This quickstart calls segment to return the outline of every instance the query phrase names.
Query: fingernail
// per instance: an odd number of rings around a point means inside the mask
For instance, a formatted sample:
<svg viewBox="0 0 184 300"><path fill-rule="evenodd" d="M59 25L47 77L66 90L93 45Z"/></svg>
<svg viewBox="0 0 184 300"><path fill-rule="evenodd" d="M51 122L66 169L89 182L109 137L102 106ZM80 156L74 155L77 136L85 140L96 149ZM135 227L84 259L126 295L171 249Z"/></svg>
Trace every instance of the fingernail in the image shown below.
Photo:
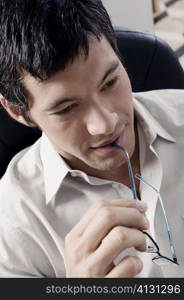
<svg viewBox="0 0 184 300"><path fill-rule="evenodd" d="M136 200L136 204L140 211L146 211L148 207L146 202L140 200Z"/></svg>
<svg viewBox="0 0 184 300"><path fill-rule="evenodd" d="M133 257L137 260L138 268L138 272L140 272L141 271L143 267L143 263L140 258L136 257L136 256Z"/></svg>

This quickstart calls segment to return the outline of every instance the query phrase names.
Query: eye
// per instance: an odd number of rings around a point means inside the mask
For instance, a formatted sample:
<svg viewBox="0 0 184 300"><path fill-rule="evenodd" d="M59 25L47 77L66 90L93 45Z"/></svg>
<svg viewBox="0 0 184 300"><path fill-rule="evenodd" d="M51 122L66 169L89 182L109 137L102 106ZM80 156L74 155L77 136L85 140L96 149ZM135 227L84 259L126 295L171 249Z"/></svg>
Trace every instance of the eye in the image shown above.
<svg viewBox="0 0 184 300"><path fill-rule="evenodd" d="M118 81L119 77L116 77L106 83L102 88L102 92L103 91L114 86L117 81Z"/></svg>
<svg viewBox="0 0 184 300"><path fill-rule="evenodd" d="M71 112L71 111L76 105L77 104L72 104L68 106L64 109L60 111L54 113L55 115L66 114L70 112Z"/></svg>

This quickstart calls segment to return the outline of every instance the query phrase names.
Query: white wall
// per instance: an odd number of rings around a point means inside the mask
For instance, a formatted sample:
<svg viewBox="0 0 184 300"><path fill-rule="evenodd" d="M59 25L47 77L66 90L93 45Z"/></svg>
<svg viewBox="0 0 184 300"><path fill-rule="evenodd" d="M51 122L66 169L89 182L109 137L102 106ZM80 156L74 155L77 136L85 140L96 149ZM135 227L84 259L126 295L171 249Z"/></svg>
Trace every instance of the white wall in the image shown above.
<svg viewBox="0 0 184 300"><path fill-rule="evenodd" d="M152 4L152 0L102 0L102 1L108 12L110 16L114 26L124 26L129 28L134 29L153 32L153 19Z"/></svg>

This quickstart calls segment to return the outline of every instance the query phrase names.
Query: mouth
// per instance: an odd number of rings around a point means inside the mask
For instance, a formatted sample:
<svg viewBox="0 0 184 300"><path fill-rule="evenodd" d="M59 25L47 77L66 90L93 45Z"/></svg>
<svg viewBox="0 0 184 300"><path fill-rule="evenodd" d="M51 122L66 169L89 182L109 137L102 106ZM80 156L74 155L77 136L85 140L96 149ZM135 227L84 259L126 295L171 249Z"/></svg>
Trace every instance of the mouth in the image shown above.
<svg viewBox="0 0 184 300"><path fill-rule="evenodd" d="M110 140L105 141L97 146L95 147L90 147L95 150L96 149L101 149L109 147L112 147L112 144L116 143L118 141L119 137L119 136Z"/></svg>
<svg viewBox="0 0 184 300"><path fill-rule="evenodd" d="M116 137L112 139L107 141L107 140L100 144L98 145L100 146L95 147L91 147L91 150L98 155L103 156L103 157L107 155L109 156L114 155L117 150L117 148L113 145L116 143L118 144L119 141L121 136L116 136Z"/></svg>

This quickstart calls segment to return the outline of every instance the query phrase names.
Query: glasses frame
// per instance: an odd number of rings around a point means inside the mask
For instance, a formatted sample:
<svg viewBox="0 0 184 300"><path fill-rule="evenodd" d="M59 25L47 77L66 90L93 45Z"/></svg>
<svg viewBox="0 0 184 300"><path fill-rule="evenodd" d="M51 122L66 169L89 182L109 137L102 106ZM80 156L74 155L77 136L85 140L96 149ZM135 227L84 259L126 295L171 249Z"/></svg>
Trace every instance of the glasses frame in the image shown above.
<svg viewBox="0 0 184 300"><path fill-rule="evenodd" d="M174 244L167 216L163 203L162 198L158 190L144 179L138 174L135 174L135 176L138 180L142 182L148 187L152 188L157 194L160 201L162 210L164 216L169 242L172 255L172 259L168 257L161 254L160 251L158 244L156 242L148 232L144 231L142 231L151 241L155 247L156 250L150 249L148 247L148 252L151 253L155 253L158 255L154 257L153 256L152 260L155 264L156 263L160 260L165 261L166 263L170 262L179 265L178 262L176 255ZM130 181L130 185L133 196L133 199L138 200L137 192L133 173L131 163L128 152L125 148L115 143L110 144L123 152L124 154L127 162L128 168L128 172Z"/></svg>

